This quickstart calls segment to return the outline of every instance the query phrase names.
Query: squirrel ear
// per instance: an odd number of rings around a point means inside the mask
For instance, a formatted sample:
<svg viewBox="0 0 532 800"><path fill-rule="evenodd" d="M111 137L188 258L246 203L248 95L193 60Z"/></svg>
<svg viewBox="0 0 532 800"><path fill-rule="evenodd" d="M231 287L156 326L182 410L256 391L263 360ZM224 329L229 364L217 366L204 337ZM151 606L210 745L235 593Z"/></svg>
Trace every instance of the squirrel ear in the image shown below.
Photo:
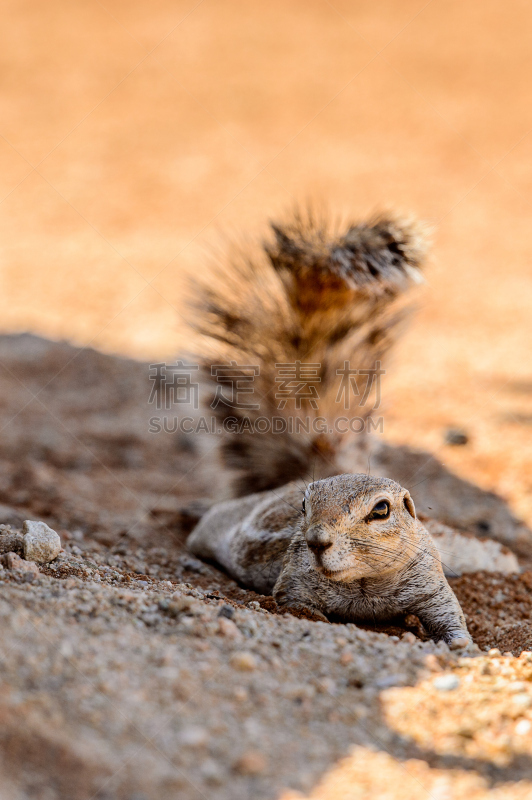
<svg viewBox="0 0 532 800"><path fill-rule="evenodd" d="M405 507L410 515L415 519L416 515L415 507L412 499L409 493L407 492L403 499Z"/></svg>

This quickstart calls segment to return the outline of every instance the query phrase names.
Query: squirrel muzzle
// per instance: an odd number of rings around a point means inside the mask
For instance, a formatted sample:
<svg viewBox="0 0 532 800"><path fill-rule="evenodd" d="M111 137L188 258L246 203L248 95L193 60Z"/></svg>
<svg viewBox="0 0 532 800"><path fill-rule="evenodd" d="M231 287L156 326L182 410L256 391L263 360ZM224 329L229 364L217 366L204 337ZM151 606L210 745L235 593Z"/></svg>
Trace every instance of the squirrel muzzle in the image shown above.
<svg viewBox="0 0 532 800"><path fill-rule="evenodd" d="M314 554L318 557L325 551L331 547L333 543L333 535L325 528L319 524L314 524L308 528L305 534L306 541L308 546Z"/></svg>

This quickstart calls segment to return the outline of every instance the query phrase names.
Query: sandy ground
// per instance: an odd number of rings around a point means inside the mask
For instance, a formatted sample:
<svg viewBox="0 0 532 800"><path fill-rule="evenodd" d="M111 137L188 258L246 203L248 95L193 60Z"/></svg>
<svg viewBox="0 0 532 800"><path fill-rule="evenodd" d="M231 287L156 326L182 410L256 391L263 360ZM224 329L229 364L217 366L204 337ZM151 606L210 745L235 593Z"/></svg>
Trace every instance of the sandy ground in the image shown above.
<svg viewBox="0 0 532 800"><path fill-rule="evenodd" d="M27 519L44 519L60 534L64 550L36 576L0 565L0 615L2 674L0 693L0 763L6 800L87 800L121 800L293 798L293 792L317 798L396 798L397 774L405 773L404 796L431 798L439 785L452 797L490 797L494 786L502 786L500 798L527 798L532 791L532 655L532 576L529 553L522 543L531 536L500 499L451 474L434 461L417 500L419 509L435 509L448 522L461 510L473 535L486 519L520 550L524 571L519 575L473 574L451 579L478 648L463 659L427 639L414 616L381 630L313 621L279 613L273 600L242 589L222 573L188 555L185 545L188 532L210 502L210 486L205 482L194 443L167 433L149 433L149 365L28 336L0 336L0 429L0 542ZM424 455L388 446L381 465L389 475L413 469Z"/></svg>
<svg viewBox="0 0 532 800"><path fill-rule="evenodd" d="M203 265L210 245L227 235L260 234L266 219L307 198L355 218L385 206L410 211L434 224L433 256L415 319L384 382L385 441L434 453L440 466L430 477L422 467L415 491L425 506L438 499L438 516L454 525L456 511L440 494L452 474L461 478L459 511L482 523L488 513L513 531L513 515L530 522L532 441L530 210L532 116L529 33L532 10L525 2L333 2L248 4L157 0L151 3L86 0L73 4L6 1L2 9L0 164L0 326L3 331L27 331L148 360L173 356L180 344L184 274ZM228 602L250 602L221 575L198 572L182 554L185 534L208 495L190 453L169 440L150 443L146 429L145 370L89 352L66 368L75 351L2 339L1 502L6 504L4 521L17 526L25 514L47 519L62 532L65 544L103 559L126 558L118 572L176 581L181 585L215 587ZM316 798L397 796L409 757L407 796L529 797L529 765L530 737L519 717L503 710L518 663L507 658L488 675L489 691L502 696L482 723L492 744L457 726L442 744L434 727L407 752L355 734L348 719L337 748L336 709L353 698L316 689L326 700L305 773L300 754L275 774L276 750L267 751L260 779L246 775L230 795L242 751L222 755L199 748L207 767L171 738L168 751L183 750L186 789L170 783L167 796L156 781L134 793L139 774L161 775L158 761L151 772L143 763L106 796L130 797L194 796L189 777L203 797L272 796L291 786L306 793L353 743L360 748L314 791ZM36 664L6 690L36 736L10 737L21 721L3 706L13 797L75 797L72 786L51 781L50 758L73 776L85 757L99 762L93 731L108 731L105 712L76 710L73 730L88 736L79 758L47 745L66 720L43 699L58 688ZM481 576L454 585L479 643L515 652L531 648L528 574L514 583ZM3 579L6 602L42 616L55 632L48 646L52 654L65 632L59 607L57 629L48 613L51 592L82 591L96 568L86 573L42 577L43 584L21 585L9 574ZM456 694L427 689L440 701L433 718L463 718L461 687ZM79 797L104 796L102 773L85 768ZM9 674L17 675L32 638L13 639ZM460 448L443 444L448 427L464 428L470 441ZM90 631L83 626L72 641L84 649L82 668L91 661ZM330 656L321 655L320 669L343 687ZM168 625L165 613L154 610L156 633ZM108 761L111 773L121 761L120 742ZM143 613L132 600L131 635ZM285 618L269 615L267 624L282 632ZM261 715L251 750L261 752ZM510 761L500 761L493 741L502 742ZM492 708L485 695L474 696L473 707ZM142 652L130 675L147 667ZM204 740L228 735L214 727ZM114 673L103 659L100 677ZM190 724L205 729L200 712ZM498 493L496 501L473 487ZM372 698L360 704L373 714ZM140 585L132 594L156 590ZM281 670L277 688L289 680ZM68 690L57 703L69 704Z"/></svg>

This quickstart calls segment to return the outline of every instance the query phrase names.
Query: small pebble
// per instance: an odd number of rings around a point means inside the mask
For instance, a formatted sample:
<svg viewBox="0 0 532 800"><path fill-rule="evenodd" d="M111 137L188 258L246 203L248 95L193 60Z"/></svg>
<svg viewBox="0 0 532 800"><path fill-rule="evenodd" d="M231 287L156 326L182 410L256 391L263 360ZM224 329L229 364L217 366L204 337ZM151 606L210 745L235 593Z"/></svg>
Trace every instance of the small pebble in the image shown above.
<svg viewBox="0 0 532 800"><path fill-rule="evenodd" d="M226 605L222 605L218 613L219 618L220 617L224 617L228 619L232 619L234 615L234 609L230 606Z"/></svg>
<svg viewBox="0 0 532 800"><path fill-rule="evenodd" d="M335 695L337 691L337 686L334 680L330 678L326 677L317 681L316 685L317 691L323 694Z"/></svg>
<svg viewBox="0 0 532 800"><path fill-rule="evenodd" d="M23 549L24 557L27 561L31 561L39 563L47 563L53 561L59 554L61 550L61 541L59 535L45 523L40 521L25 520L23 524Z"/></svg>
<svg viewBox="0 0 532 800"><path fill-rule="evenodd" d="M407 679L405 675L401 673L384 676L377 679L374 684L377 688L382 689L390 688L391 687L404 685Z"/></svg>
<svg viewBox="0 0 532 800"><path fill-rule="evenodd" d="M531 731L532 725L530 721L525 719L521 719L517 724L515 728L515 733L520 736L526 735Z"/></svg>
<svg viewBox="0 0 532 800"><path fill-rule="evenodd" d="M242 671L254 671L257 667L257 659L252 653L243 651L234 653L231 658L230 661L231 666L236 669Z"/></svg>
<svg viewBox="0 0 532 800"><path fill-rule="evenodd" d="M467 434L464 430L460 429L451 428L446 431L445 436L445 443L449 445L456 446L462 446L468 444L469 438Z"/></svg>
<svg viewBox="0 0 532 800"><path fill-rule="evenodd" d="M528 709L532 704L532 698L527 694L523 693L515 694L512 700L514 705L521 709Z"/></svg>
<svg viewBox="0 0 532 800"><path fill-rule="evenodd" d="M10 552L5 555L5 563L8 569L19 572L29 573L35 575L40 575L39 570L36 564L30 561L26 561L22 559L15 553Z"/></svg>
<svg viewBox="0 0 532 800"><path fill-rule="evenodd" d="M177 598L169 601L166 606L166 609L171 616L177 617L184 613L191 612L193 604L193 599L187 596L178 596Z"/></svg>
<svg viewBox="0 0 532 800"><path fill-rule="evenodd" d="M447 674L436 677L433 681L433 687L439 691L451 691L456 689L459 687L460 683L459 679L454 675L452 674Z"/></svg>
<svg viewBox="0 0 532 800"><path fill-rule="evenodd" d="M508 686L508 691L512 694L518 694L522 693L526 691L527 687L526 683L522 681L515 681Z"/></svg>
<svg viewBox="0 0 532 800"><path fill-rule="evenodd" d="M224 617L220 617L218 623L218 627L220 634L228 638L233 639L238 639L243 637L239 629L233 621Z"/></svg>
<svg viewBox="0 0 532 800"><path fill-rule="evenodd" d="M436 656L432 652L426 656L424 661L425 665L430 671L435 672L440 672L442 668Z"/></svg>
<svg viewBox="0 0 532 800"><path fill-rule="evenodd" d="M212 759L206 759L202 764L200 770L203 779L208 783L212 785L221 785L223 782L225 777L225 773L222 766Z"/></svg>
<svg viewBox="0 0 532 800"><path fill-rule="evenodd" d="M17 533L13 533L9 531L0 530L0 553L16 552L18 554L22 554L23 550L23 541L22 536Z"/></svg>
<svg viewBox="0 0 532 800"><path fill-rule="evenodd" d="M188 747L193 749L205 747L208 743L209 737L208 731L204 728L199 726L188 726L179 733L179 741L182 746Z"/></svg>
<svg viewBox="0 0 532 800"><path fill-rule="evenodd" d="M241 756L235 764L234 767L235 771L243 775L253 776L262 774L266 768L266 761L263 755L257 751L248 751Z"/></svg>

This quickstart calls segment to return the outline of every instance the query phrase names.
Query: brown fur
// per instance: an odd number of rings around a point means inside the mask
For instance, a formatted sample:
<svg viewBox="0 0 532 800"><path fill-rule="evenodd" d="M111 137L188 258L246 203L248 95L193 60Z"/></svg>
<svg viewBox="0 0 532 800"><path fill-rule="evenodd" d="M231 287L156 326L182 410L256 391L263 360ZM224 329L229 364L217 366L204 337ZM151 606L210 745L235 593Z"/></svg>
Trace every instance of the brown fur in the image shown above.
<svg viewBox="0 0 532 800"><path fill-rule="evenodd" d="M303 489L297 484L290 484L275 492L267 492L217 505L205 516L189 538L188 546L195 555L216 561L242 584L263 593L272 593L278 604L300 611L304 608L323 620L330 618L345 621L384 621L412 613L417 614L433 638L442 638L452 646L463 646L471 643L463 615L455 597L444 576L436 547L431 537L416 517L414 505L407 491L391 480L360 475L340 475L311 483L304 493L306 509L299 511ZM389 503L390 513L387 519L370 519L372 508L384 498Z"/></svg>
<svg viewBox="0 0 532 800"><path fill-rule="evenodd" d="M444 577L436 546L417 518L410 495L395 482L361 475L339 475L344 455L352 472L355 466L347 437L329 432L339 414L337 370L348 360L351 368L373 369L391 344L404 311L400 295L418 277L424 254L424 243L414 224L385 216L338 231L309 215L296 214L288 224L271 226L275 237L252 257L242 254L203 282L194 321L204 383L202 414L212 415L215 386L210 365L230 363L261 367L254 385L261 403L258 411L217 405L218 421L284 417L326 417L325 430L302 433L223 433L206 455L217 477L227 478L226 495L247 496L215 505L192 533L187 544L197 556L215 561L245 586L273 595L279 604L307 611L325 620L329 615L346 621L389 619L400 614L417 613L432 635L460 647L470 641L461 609ZM278 365L297 362L318 364L319 404L304 399L301 408L279 409L275 394ZM368 516L378 498L386 497L391 509L388 520L370 521ZM325 479L312 482L305 492L307 512L300 514L302 487L293 481L312 472ZM351 416L366 414L365 408L349 409ZM272 490L249 495L259 489Z"/></svg>
<svg viewBox="0 0 532 800"><path fill-rule="evenodd" d="M336 371L348 360L352 368L371 369L385 354L393 342L406 309L401 296L419 278L427 247L419 224L386 214L361 224L348 224L341 230L309 213L296 212L289 222L272 225L273 237L252 253L234 249L229 259L208 272L207 276L197 283L191 318L194 336L191 340L191 356L201 364L203 382L201 415L216 416L221 425L230 418L241 421L284 416L307 418L323 417L332 424L343 410L336 401L339 379ZM205 444L215 481L223 477L218 496L239 496L266 489L273 489L301 476L325 477L342 470L342 458L353 435L328 432L332 425L325 425L326 431L271 434L222 432L214 448L211 436ZM231 363L260 366L260 375L255 378L253 402L260 402L260 410L235 409L220 405L213 411L211 404L215 397L216 379L211 376L211 365ZM276 397L277 364L298 362L319 364L319 400L317 410L305 399L299 411L290 404L280 411ZM367 410L351 406L349 416L366 416Z"/></svg>

